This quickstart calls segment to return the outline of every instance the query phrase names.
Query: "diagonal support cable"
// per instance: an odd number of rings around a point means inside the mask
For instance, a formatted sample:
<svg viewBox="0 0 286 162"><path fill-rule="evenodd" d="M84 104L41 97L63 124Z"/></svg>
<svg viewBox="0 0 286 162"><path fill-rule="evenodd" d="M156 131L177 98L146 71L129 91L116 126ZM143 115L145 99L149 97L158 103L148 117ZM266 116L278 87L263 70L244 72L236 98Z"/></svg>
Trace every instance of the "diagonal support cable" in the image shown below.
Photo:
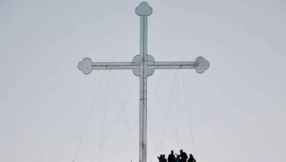
<svg viewBox="0 0 286 162"><path fill-rule="evenodd" d="M146 128L150 129L147 131L151 132L151 135L156 149L159 155L160 153L160 152L157 145L156 141L150 127L149 126ZM159 141L158 135L154 125L152 121L152 119L149 113L147 113L150 120L148 121L151 121L153 128L154 126L155 133L158 139L157 140Z"/></svg>
<svg viewBox="0 0 286 162"><path fill-rule="evenodd" d="M130 131L127 137L124 141L119 150L115 156L113 160L113 162L114 162L119 154L123 148L128 139L129 139L130 135L132 136L132 132L134 129L139 120L138 118L137 120L132 127L131 132Z"/></svg>
<svg viewBox="0 0 286 162"><path fill-rule="evenodd" d="M91 115L92 115L94 109L94 105L98 96L99 92L103 79L106 74L106 71L102 76L100 80L99 86L98 86L96 94L94 98L94 101L93 101L91 109L89 111L87 119L85 123L83 131L80 137L80 140L77 146L76 152L75 153L73 162L75 161L78 155L79 150L82 143L82 141L86 131L88 123L89 123Z"/></svg>
<svg viewBox="0 0 286 162"><path fill-rule="evenodd" d="M121 108L123 111L124 116L127 127L130 133L131 131L131 129L129 124L128 117L125 111L124 106L126 104L123 104L121 99L120 96L117 85L116 84L113 73L111 70L111 74L115 89L121 106ZM136 148L133 135L131 133L131 138L133 143L134 149L135 152ZM137 152L136 152L137 154L139 153Z"/></svg>
<svg viewBox="0 0 286 162"><path fill-rule="evenodd" d="M110 73L108 73L107 80L106 93L105 100L104 111L104 115L103 126L102 130L101 145L101 150L100 155L99 162L101 162L101 157L103 149L102 150L104 137L105 125L106 117L107 103L108 94L109 84L109 77Z"/></svg>
<svg viewBox="0 0 286 162"><path fill-rule="evenodd" d="M189 126L191 137L192 142L193 146L194 155L196 155L195 149L195 145L193 137L191 122L190 117L189 108L190 106L188 105L186 91L185 85L185 81L184 81L185 79L183 75L183 73L181 73L182 83L184 91L184 96L186 105L186 109L187 113Z"/></svg>
<svg viewBox="0 0 286 162"><path fill-rule="evenodd" d="M116 123L123 110L122 108L121 108L115 119L112 124L105 137L104 136L103 145L104 143L107 139L108 138L110 133L111 133L111 131ZM124 103L123 106L124 107L131 95L134 90L134 88L135 88L137 84L135 83L133 86ZM96 156L99 152L101 150L102 146L100 146L96 152L94 159L93 157L93 162L95 161Z"/></svg>
<svg viewBox="0 0 286 162"><path fill-rule="evenodd" d="M170 106L173 94L175 85L175 80L177 75L175 75L173 82L172 90L171 95L171 97L167 112L166 111L156 91L152 85L152 84L151 80L150 83L151 87L154 92L157 99L161 107L161 108L165 114L166 116L165 124L164 127L163 136L161 142L160 150L162 149L163 139L164 141L165 127L167 122L169 122L170 125L173 132L174 132L177 138L178 134L177 135L176 130L173 125L169 118L169 114L168 116L169 112ZM181 144L183 146L182 142L181 142L179 138L180 145Z"/></svg>

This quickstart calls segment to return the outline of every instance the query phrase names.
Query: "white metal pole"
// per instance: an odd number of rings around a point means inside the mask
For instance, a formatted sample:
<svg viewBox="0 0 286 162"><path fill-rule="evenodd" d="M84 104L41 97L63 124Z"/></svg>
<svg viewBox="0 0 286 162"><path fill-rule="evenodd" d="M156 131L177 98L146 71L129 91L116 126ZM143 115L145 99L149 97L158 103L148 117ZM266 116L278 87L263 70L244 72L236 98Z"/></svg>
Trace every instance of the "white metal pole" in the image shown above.
<svg viewBox="0 0 286 162"><path fill-rule="evenodd" d="M147 51L147 27L148 21L147 23L148 17L146 16L140 16L140 108L139 113L140 111L139 118L140 122L139 123L139 162L147 162L147 58L148 60Z"/></svg>

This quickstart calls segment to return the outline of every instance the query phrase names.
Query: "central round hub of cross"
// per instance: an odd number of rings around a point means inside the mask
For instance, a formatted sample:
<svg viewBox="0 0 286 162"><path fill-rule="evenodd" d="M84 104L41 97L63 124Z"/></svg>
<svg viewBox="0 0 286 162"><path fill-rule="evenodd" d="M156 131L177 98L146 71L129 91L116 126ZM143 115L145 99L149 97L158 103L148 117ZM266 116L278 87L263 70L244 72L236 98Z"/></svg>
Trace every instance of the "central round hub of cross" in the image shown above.
<svg viewBox="0 0 286 162"><path fill-rule="evenodd" d="M153 67L148 67L146 64L147 68L147 72L146 70L147 76L150 76L154 74L155 68ZM136 55L133 59L133 61L132 62L140 65L141 60L141 56L140 55ZM135 76L140 76L140 70L141 66L138 66L132 69ZM145 63L147 64L148 63L154 63L155 61L154 57L151 55L147 55L147 59Z"/></svg>

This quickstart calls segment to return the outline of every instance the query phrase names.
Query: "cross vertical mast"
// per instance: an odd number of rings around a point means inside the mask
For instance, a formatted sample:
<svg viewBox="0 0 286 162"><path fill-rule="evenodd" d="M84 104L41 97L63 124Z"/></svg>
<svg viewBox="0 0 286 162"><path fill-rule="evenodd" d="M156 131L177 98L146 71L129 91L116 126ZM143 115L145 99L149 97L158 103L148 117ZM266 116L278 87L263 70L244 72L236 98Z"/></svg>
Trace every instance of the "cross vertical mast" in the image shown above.
<svg viewBox="0 0 286 162"><path fill-rule="evenodd" d="M147 45L148 23L148 16L152 14L152 9L146 2L142 2L136 9L135 11L138 16L140 16L140 99L139 120L139 162L147 162L147 85L148 69L147 65L148 61Z"/></svg>
<svg viewBox="0 0 286 162"><path fill-rule="evenodd" d="M139 133L139 154L140 162L146 162L147 160L147 64L146 66L147 60L147 25L148 17L146 16L141 16L140 19L140 107L139 122L140 126Z"/></svg>

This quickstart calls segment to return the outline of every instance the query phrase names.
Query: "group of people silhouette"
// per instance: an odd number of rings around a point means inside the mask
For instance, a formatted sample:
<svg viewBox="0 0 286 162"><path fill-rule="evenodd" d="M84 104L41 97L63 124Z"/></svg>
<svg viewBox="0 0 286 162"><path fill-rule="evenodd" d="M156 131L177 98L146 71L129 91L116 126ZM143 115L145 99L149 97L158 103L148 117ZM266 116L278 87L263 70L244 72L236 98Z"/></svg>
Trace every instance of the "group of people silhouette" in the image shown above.
<svg viewBox="0 0 286 162"><path fill-rule="evenodd" d="M164 154L163 154L158 157L159 161L160 162L196 162L196 161L191 153L189 156L189 159L188 156L183 150L180 150L180 154L176 154L176 156L174 155L174 151L172 150L168 157L168 159L166 159Z"/></svg>

